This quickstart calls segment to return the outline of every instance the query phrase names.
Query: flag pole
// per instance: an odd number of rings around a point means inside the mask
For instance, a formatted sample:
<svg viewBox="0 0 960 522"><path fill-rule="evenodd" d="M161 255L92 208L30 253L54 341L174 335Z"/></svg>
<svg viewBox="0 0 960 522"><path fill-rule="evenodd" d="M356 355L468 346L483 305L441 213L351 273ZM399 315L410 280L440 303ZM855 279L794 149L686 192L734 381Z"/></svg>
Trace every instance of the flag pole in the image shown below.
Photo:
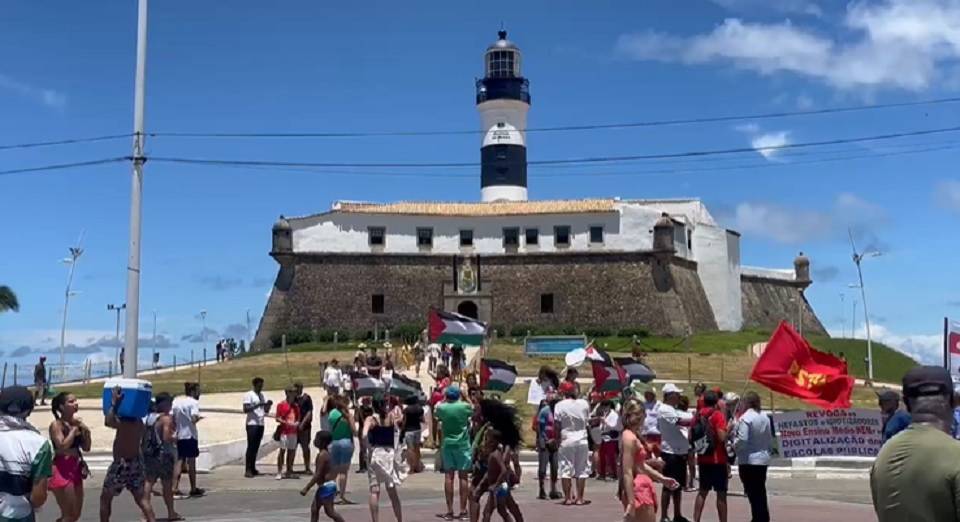
<svg viewBox="0 0 960 522"><path fill-rule="evenodd" d="M951 369L949 352L948 335L948 318L944 316L943 337L943 348L944 366L950 373Z"/></svg>

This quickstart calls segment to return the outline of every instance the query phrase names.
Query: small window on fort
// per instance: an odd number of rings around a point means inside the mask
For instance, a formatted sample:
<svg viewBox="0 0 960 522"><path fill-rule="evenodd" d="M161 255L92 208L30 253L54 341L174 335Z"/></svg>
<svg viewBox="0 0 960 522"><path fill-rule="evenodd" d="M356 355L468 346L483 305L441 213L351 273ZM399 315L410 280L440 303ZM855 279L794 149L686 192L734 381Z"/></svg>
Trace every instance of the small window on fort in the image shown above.
<svg viewBox="0 0 960 522"><path fill-rule="evenodd" d="M545 294L540 294L540 310L542 314L550 314L554 313L554 294L550 293Z"/></svg>
<svg viewBox="0 0 960 522"><path fill-rule="evenodd" d="M433 228L417 228L417 245L421 247L432 247L433 237Z"/></svg>
<svg viewBox="0 0 960 522"><path fill-rule="evenodd" d="M384 314L384 294L372 294L372 314Z"/></svg>
<svg viewBox="0 0 960 522"><path fill-rule="evenodd" d="M473 247L473 229L464 229L460 231L460 247Z"/></svg>
<svg viewBox="0 0 960 522"><path fill-rule="evenodd" d="M503 246L506 248L514 248L519 246L519 228L513 227L503 228Z"/></svg>
<svg viewBox="0 0 960 522"><path fill-rule="evenodd" d="M536 228L526 228L525 231L525 241L526 245L538 245L539 235L539 230Z"/></svg>
<svg viewBox="0 0 960 522"><path fill-rule="evenodd" d="M570 243L570 226L554 226L554 236L555 244L559 246L568 246Z"/></svg>
<svg viewBox="0 0 960 522"><path fill-rule="evenodd" d="M385 246L385 227L368 227L368 232L369 244L372 246Z"/></svg>
<svg viewBox="0 0 960 522"><path fill-rule="evenodd" d="M598 244L602 244L604 241L604 230L603 226L598 226L590 226L589 230L590 238L590 243Z"/></svg>

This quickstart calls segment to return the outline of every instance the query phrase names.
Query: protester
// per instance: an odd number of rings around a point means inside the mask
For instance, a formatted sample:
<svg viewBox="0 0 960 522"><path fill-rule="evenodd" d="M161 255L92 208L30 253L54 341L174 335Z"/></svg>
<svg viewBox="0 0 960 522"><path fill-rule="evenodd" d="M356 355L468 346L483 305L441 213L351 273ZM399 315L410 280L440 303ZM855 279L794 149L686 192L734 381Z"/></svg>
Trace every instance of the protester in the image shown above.
<svg viewBox="0 0 960 522"><path fill-rule="evenodd" d="M326 393L328 396L337 395L340 393L343 385L343 377L342 372L339 366L339 362L335 357L323 372L323 381Z"/></svg>
<svg viewBox="0 0 960 522"><path fill-rule="evenodd" d="M428 356L428 373L434 373L436 369L440 355L440 345L436 343L430 343L427 348Z"/></svg>
<svg viewBox="0 0 960 522"><path fill-rule="evenodd" d="M538 498L543 500L548 498L544 488L548 464L550 471L550 489L549 498L555 500L563 497L557 489L558 475L558 452L560 439L554 416L554 408L558 401L557 394L550 393L540 405L538 413L535 418L536 448L538 455L538 475L539 491Z"/></svg>
<svg viewBox="0 0 960 522"><path fill-rule="evenodd" d="M691 430L691 438L695 446L700 446L704 449L698 455L699 490L694 505L694 521L700 522L707 497L711 490L716 492L716 504L719 522L727 522L727 504L726 500L728 485L727 455L725 444L727 433L727 422L723 412L718 405L719 400L718 395L714 390L707 390L703 396L704 407L698 411Z"/></svg>
<svg viewBox="0 0 960 522"><path fill-rule="evenodd" d="M295 478L293 468L298 442L298 435L300 423L300 414L297 404L297 392L295 386L288 386L285 390L285 400L279 403L276 412L277 428L274 437L280 444L277 461L277 480ZM286 466L286 472L284 472L284 462Z"/></svg>
<svg viewBox="0 0 960 522"><path fill-rule="evenodd" d="M342 382L341 388L344 398L350 403L355 402L355 394L353 390L353 381L350 368L346 364L341 368Z"/></svg>
<svg viewBox="0 0 960 522"><path fill-rule="evenodd" d="M243 411L246 415L246 424L247 446L245 456L245 478L252 478L257 476L261 473L256 469L256 464L265 429L265 418L269 413L273 403L271 400L266 400L262 392L264 381L261 377L255 377L252 381L252 390L244 394L242 405Z"/></svg>
<svg viewBox="0 0 960 522"><path fill-rule="evenodd" d="M175 487L177 496L183 496L180 489L180 480L185 462L190 485L189 497L204 496L205 490L197 487L196 459L199 455L199 440L197 423L204 419L200 414L199 404L200 390L200 384L189 382L184 385L185 395L177 397L173 402L172 412L177 431L177 452L178 460L176 466Z"/></svg>
<svg viewBox="0 0 960 522"><path fill-rule="evenodd" d="M480 505L484 495L490 492L491 498L488 502L491 512L494 506L505 522L512 522L513 518L507 508L507 499L511 497L509 480L510 470L504 458L505 449L501 447L503 437L498 430L492 428L484 431L484 438L477 452L477 465L474 470L474 479L477 483L474 488L474 503ZM484 508L484 522L488 522L490 517Z"/></svg>
<svg viewBox="0 0 960 522"><path fill-rule="evenodd" d="M369 376L376 378L380 378L383 365L383 359L378 355L376 347L370 347L370 353L366 359L366 369Z"/></svg>
<svg viewBox="0 0 960 522"><path fill-rule="evenodd" d="M770 517L767 499L766 484L767 471L771 457L770 451L773 443L772 427L769 417L762 413L760 396L755 392L751 391L745 394L742 400L746 409L736 424L736 429L734 437L739 476L751 507L752 522L770 522Z"/></svg>
<svg viewBox="0 0 960 522"><path fill-rule="evenodd" d="M878 401L881 412L883 425L882 431L884 444L894 436L908 427L911 422L911 417L909 413L900 408L900 395L895 391L889 389L878 394Z"/></svg>
<svg viewBox="0 0 960 522"><path fill-rule="evenodd" d="M35 388L34 397L34 401L39 400L41 405L45 405L45 399L48 387L47 376L47 371L45 366L46 356L40 356L38 364L34 367L34 384Z"/></svg>
<svg viewBox="0 0 960 522"><path fill-rule="evenodd" d="M48 483L53 474L52 463L54 456L53 446L27 420L35 406L35 395L23 386L12 386L0 390L0 465L0 474L7 479L0 483L0 520L15 522L32 522L36 511L40 509L47 500L48 492Z"/></svg>
<svg viewBox="0 0 960 522"><path fill-rule="evenodd" d="M328 450L332 440L332 434L327 431L318 431L315 437L314 444L318 451L315 466L315 474L301 491L301 495L305 496L314 485L321 483L311 505L311 522L318 522L320 506L322 506L326 515L335 522L343 522L344 518L335 511L334 503L337 493L337 485L336 480L337 472L332 464L332 457Z"/></svg>
<svg viewBox="0 0 960 522"><path fill-rule="evenodd" d="M482 399L479 403L477 421L480 427L476 431L472 445L474 453L472 485L473 493L470 504L472 521L477 522L480 514L480 498L477 491L484 492L480 484L484 475L480 469L485 461L478 456L486 440L486 435L490 430L497 433L496 439L501 447L502 459L506 467L506 474L498 485L506 484L506 488L499 488L500 500L511 517L504 517L505 521L523 522L524 518L517 503L508 492L519 483L521 474L519 459L519 451L522 438L515 408L496 399ZM483 509L483 521L488 522L495 507L496 499L491 497Z"/></svg>
<svg viewBox="0 0 960 522"><path fill-rule="evenodd" d="M297 394L296 403L300 415L298 427L298 442L303 455L304 465L306 474L312 474L310 467L310 448L312 433L312 421L314 412L314 408L311 396L303 391L303 383L297 382L294 384Z"/></svg>
<svg viewBox="0 0 960 522"><path fill-rule="evenodd" d="M687 485L688 457L690 450L688 439L682 428L691 424L693 415L683 409L678 409L682 390L672 383L667 383L661 389L663 400L658 410L658 429L661 435L661 457L664 462L663 475L673 479L682 486ZM673 522L688 522L682 515L682 499L683 487L671 488L663 487L661 494L662 513L666 516L672 500L673 506Z"/></svg>
<svg viewBox="0 0 960 522"><path fill-rule="evenodd" d="M111 405L105 417L105 425L117 431L113 446L113 461L109 467L104 478L100 500L100 521L109 521L112 511L112 500L125 489L129 491L148 522L155 522L155 516L151 504L145 500L145 473L141 447L145 427L142 418L118 418L117 411L123 398L123 390L118 386L112 390Z"/></svg>
<svg viewBox="0 0 960 522"><path fill-rule="evenodd" d="M560 382L558 374L553 369L545 365L539 369L536 381L543 391L545 395L551 393L551 392L556 393L559 387Z"/></svg>
<svg viewBox="0 0 960 522"><path fill-rule="evenodd" d="M590 474L589 446L587 429L589 420L589 405L586 400L577 398L575 386L569 382L560 383L559 390L564 399L557 404L554 410L555 419L559 427L561 438L558 454L559 468L564 498L563 505L585 505L589 503L584 497L586 481ZM576 488L573 487L573 480L576 480Z"/></svg>
<svg viewBox="0 0 960 522"><path fill-rule="evenodd" d="M370 450L370 459L368 465L368 477L370 485L369 506L372 522L379 522L379 501L381 485L386 488L392 507L397 522L402 522L402 508L397 489L404 479L404 472L399 467L395 447L396 424L399 420L388 411L388 402L381 397L373 399L373 414L367 418L361 435L367 440Z"/></svg>
<svg viewBox="0 0 960 522"><path fill-rule="evenodd" d="M161 392L155 397L154 402L153 412L149 414L145 423L145 432L142 445L145 475L144 502L150 504L154 485L159 479L162 489L162 494L168 514L167 521L184 520L174 508L174 487L173 482L174 468L177 462L176 444L177 440L176 429L171 412L173 399L169 393Z"/></svg>
<svg viewBox="0 0 960 522"><path fill-rule="evenodd" d="M644 385L643 395L644 399L643 403L646 413L642 434L651 451L654 456L659 457L661 449L661 435L658 426L658 417L661 404L657 399L656 389L652 386L648 385Z"/></svg>
<svg viewBox="0 0 960 522"><path fill-rule="evenodd" d="M568 382L572 383L575 387L576 392L578 397L582 396L582 390L580 384L577 380L579 376L579 373L577 369L573 367L570 367L566 370L563 382Z"/></svg>
<svg viewBox="0 0 960 522"><path fill-rule="evenodd" d="M955 439L960 440L960 391L955 391L954 396L954 402L955 406L953 410L953 426L952 435Z"/></svg>
<svg viewBox="0 0 960 522"><path fill-rule="evenodd" d="M663 483L665 488L672 490L679 488L680 484L674 479L663 475L647 462L652 456L651 451L640 433L647 417L647 411L643 405L630 401L623 408L623 422L621 466L623 475L622 482L621 501L624 507L624 521L629 522L656 522L657 504L656 494L653 483L654 481Z"/></svg>
<svg viewBox="0 0 960 522"><path fill-rule="evenodd" d="M466 517L468 501L470 495L468 477L472 462L471 442L469 432L470 419L473 414L473 408L469 403L462 401L460 389L454 386L448 386L445 391L445 401L437 406L435 416L438 421L441 434L441 457L445 474L444 489L447 511L442 517L447 520ZM453 509L455 476L459 481L460 493L460 513L455 515Z"/></svg>
<svg viewBox="0 0 960 522"><path fill-rule="evenodd" d="M356 419L358 423L356 433L361 434L367 418L373 414L372 401L371 397L367 396L359 399L359 404L357 408L358 414ZM368 463L368 452L367 441L363 436L358 437L359 447L359 465L356 473L363 473L367 471Z"/></svg>
<svg viewBox="0 0 960 522"><path fill-rule="evenodd" d="M329 411L328 418L332 440L329 448L330 464L337 476L339 501L344 504L352 504L345 496L350 464L354 451L353 437L357 434L349 407L348 401L344 395L330 397L331 407Z"/></svg>
<svg viewBox="0 0 960 522"><path fill-rule="evenodd" d="M412 396L406 399L405 404L402 414L402 427L403 439L406 445L407 451L407 459L410 473L418 473L423 471L423 466L421 454L422 438L423 434L424 410L416 396Z"/></svg>
<svg viewBox="0 0 960 522"><path fill-rule="evenodd" d="M610 399L601 400L598 414L600 435L597 475L600 480L617 480L617 462L620 432L622 431L621 419Z"/></svg>
<svg viewBox="0 0 960 522"><path fill-rule="evenodd" d="M418 340L413 347L413 352L415 364L415 374L416 378L420 378L422 364L424 360L424 349L423 344Z"/></svg>
<svg viewBox="0 0 960 522"><path fill-rule="evenodd" d="M394 365L392 361L387 361L382 369L380 379L382 380L385 389L389 389L391 385L393 379L394 371Z"/></svg>
<svg viewBox="0 0 960 522"><path fill-rule="evenodd" d="M54 397L51 403L51 408L54 419L48 430L55 454L53 461L52 476L48 485L49 490L53 492L61 512L60 522L70 522L80 520L83 504L83 482L89 472L82 458L81 451L89 452L91 448L91 438L89 429L76 414L79 409L77 398L72 394L61 392Z"/></svg>
<svg viewBox="0 0 960 522"><path fill-rule="evenodd" d="M686 483L681 485L685 491L690 492L695 491L696 469L696 454L693 448L688 442L687 465L687 478ZM676 409L680 412L688 412L690 407L690 399L685 395L680 395ZM684 440L689 441L690 425L685 426L680 423L679 428Z"/></svg>
<svg viewBox="0 0 960 522"><path fill-rule="evenodd" d="M912 417L910 426L883 446L876 458L871 471L870 484L874 508L879 522L931 521L942 522L960 522L957 508L960 504L960 445L949 435L952 423L952 411L954 407L952 378L945 368L933 366L920 366L910 370L903 376L902 387L906 406Z"/></svg>
<svg viewBox="0 0 960 522"><path fill-rule="evenodd" d="M454 380L458 381L462 380L462 376L464 355L464 349L462 345L456 344L452 346L450 353L450 366L452 375Z"/></svg>

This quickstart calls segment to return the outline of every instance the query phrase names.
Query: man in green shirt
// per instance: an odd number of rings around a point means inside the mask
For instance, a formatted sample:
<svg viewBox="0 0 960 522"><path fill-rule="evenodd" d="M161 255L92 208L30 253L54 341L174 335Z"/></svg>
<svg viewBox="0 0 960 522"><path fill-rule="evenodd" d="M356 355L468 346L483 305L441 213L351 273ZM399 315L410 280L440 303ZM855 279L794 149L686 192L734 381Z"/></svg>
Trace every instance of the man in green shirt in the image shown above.
<svg viewBox="0 0 960 522"><path fill-rule="evenodd" d="M441 458L445 476L444 488L447 510L443 517L447 520L466 517L468 499L470 495L468 477L472 464L472 454L469 430L473 409L469 403L462 401L460 389L455 386L449 386L445 392L446 401L437 406L435 415L440 424L441 440ZM453 510L454 488L454 475L459 477L460 487L460 514L455 516Z"/></svg>
<svg viewBox="0 0 960 522"><path fill-rule="evenodd" d="M933 366L922 366L911 369L903 378L903 394L906 406L912 416L912 424L882 446L871 471L871 489L874 506L879 522L960 522L960 446L951 436L954 400L952 380L946 368Z"/></svg>

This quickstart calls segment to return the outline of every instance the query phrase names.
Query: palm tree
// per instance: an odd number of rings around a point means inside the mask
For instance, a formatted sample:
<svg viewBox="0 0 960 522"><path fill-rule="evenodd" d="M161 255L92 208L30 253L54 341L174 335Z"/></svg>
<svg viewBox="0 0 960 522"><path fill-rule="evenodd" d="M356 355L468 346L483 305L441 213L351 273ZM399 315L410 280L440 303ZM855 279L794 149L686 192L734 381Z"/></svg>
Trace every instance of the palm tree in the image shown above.
<svg viewBox="0 0 960 522"><path fill-rule="evenodd" d="M19 304L15 293L7 286L0 285L0 313L10 310L17 312L19 309Z"/></svg>

